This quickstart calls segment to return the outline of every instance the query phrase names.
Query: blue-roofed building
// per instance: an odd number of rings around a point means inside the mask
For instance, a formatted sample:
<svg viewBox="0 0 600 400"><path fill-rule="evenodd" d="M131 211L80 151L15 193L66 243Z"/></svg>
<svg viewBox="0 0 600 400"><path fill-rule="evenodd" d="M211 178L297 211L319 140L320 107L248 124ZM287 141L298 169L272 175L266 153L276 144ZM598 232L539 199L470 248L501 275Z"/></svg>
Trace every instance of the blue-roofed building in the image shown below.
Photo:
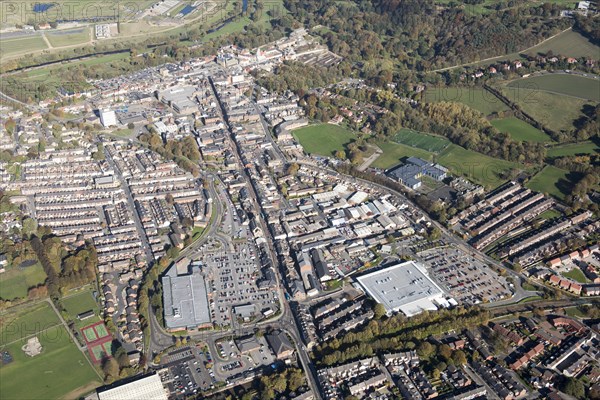
<svg viewBox="0 0 600 400"><path fill-rule="evenodd" d="M399 166L392 169L387 172L388 176L398 181L404 185L414 190L422 186L421 178L424 174L440 182L447 177L447 169L441 166L416 157L409 157L404 165Z"/></svg>

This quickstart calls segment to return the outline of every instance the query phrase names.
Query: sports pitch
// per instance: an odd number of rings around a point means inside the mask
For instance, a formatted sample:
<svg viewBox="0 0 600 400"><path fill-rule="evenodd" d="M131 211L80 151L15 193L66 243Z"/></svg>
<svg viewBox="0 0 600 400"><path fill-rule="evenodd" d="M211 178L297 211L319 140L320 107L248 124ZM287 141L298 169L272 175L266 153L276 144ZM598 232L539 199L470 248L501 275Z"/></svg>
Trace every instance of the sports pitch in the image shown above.
<svg viewBox="0 0 600 400"><path fill-rule="evenodd" d="M98 322L91 325L89 325L81 329L86 342L91 359L95 363L100 363L105 356L112 355L111 345L112 341L112 337L103 322Z"/></svg>
<svg viewBox="0 0 600 400"><path fill-rule="evenodd" d="M438 153L444 150L451 142L445 138L419 132L409 129L403 128L398 133L393 140L398 143L421 149L429 152Z"/></svg>
<svg viewBox="0 0 600 400"><path fill-rule="evenodd" d="M0 351L9 353L13 361L0 367L0 399L60 399L84 386L90 389L100 384L99 377L84 355L72 341L71 337L64 326L60 322L59 317L46 301L21 307L15 307L0 315L1 334ZM21 348L30 337L37 337L42 347L41 353L33 357L27 356Z"/></svg>

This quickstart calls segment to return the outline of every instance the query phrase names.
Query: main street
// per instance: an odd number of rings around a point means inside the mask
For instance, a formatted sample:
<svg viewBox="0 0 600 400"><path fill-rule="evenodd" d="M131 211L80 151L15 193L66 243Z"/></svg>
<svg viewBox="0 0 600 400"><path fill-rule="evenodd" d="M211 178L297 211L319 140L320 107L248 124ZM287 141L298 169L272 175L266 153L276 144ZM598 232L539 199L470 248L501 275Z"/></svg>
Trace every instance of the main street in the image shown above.
<svg viewBox="0 0 600 400"><path fill-rule="evenodd" d="M285 298L281 276L279 267L275 274L281 312L278 325L285 321L286 325L283 326L293 339L296 344L300 360L311 388L316 399L321 399L316 373L314 366L310 360L306 351L300 351L299 346L302 346L301 335L288 303ZM260 205L258 199L258 195L253 181L246 167L244 167L244 178L248 186L251 199L254 209L262 211L256 214L259 224L267 239L267 245L273 265L277 265L278 258L275 249L272 236L264 217L264 211ZM214 96L218 100L221 116L227 125L229 133L229 139L233 153L239 166L244 166L242 162L240 148L234 137L234 131L227 117L226 110L211 79L210 81ZM270 137L268 129L265 133ZM273 140L274 147L276 145Z"/></svg>

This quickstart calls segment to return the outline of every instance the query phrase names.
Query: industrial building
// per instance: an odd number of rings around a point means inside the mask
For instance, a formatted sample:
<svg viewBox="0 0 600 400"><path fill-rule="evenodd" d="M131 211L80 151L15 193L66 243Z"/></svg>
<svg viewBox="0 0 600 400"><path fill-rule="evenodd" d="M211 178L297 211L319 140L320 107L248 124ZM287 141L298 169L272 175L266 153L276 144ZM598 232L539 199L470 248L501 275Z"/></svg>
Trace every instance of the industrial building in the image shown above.
<svg viewBox="0 0 600 400"><path fill-rule="evenodd" d="M357 280L367 293L379 303L383 304L388 315L399 311L409 317L420 313L425 310L437 310L439 306L446 306L448 303L441 288L429 277L424 267L412 261L398 264L358 277Z"/></svg>
<svg viewBox="0 0 600 400"><path fill-rule="evenodd" d="M211 321L206 288L203 274L201 272L201 265L192 263L186 266L183 266L175 264L170 267L162 278L165 326L170 330L174 330L193 329L209 325Z"/></svg>

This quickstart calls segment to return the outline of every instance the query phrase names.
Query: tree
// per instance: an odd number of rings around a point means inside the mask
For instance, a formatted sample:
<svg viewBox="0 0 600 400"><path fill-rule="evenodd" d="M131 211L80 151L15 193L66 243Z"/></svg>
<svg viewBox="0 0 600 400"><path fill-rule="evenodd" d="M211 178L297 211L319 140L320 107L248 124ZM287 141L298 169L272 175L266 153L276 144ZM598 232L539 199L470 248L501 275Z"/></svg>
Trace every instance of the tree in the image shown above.
<svg viewBox="0 0 600 400"><path fill-rule="evenodd" d="M102 369L105 376L105 382L110 383L119 378L119 366L117 362L114 358L110 357L105 357L102 364Z"/></svg>
<svg viewBox="0 0 600 400"><path fill-rule="evenodd" d="M457 350L452 353L452 361L457 365L462 365L466 364L466 357L465 353L461 350Z"/></svg>
<svg viewBox="0 0 600 400"><path fill-rule="evenodd" d="M376 303L373 309L375 319L380 319L384 316L386 315L386 311L384 305L380 303Z"/></svg>
<svg viewBox="0 0 600 400"><path fill-rule="evenodd" d="M432 354L434 350L434 346L432 345L428 342L425 341L420 343L417 347L417 353L421 358L428 359Z"/></svg>
<svg viewBox="0 0 600 400"><path fill-rule="evenodd" d="M293 164L289 164L287 168L286 173L290 175L296 175L299 170L300 166L296 163L291 163Z"/></svg>
<svg viewBox="0 0 600 400"><path fill-rule="evenodd" d="M346 158L346 153L344 151L340 150L339 150L335 152L335 157L340 160L345 160Z"/></svg>
<svg viewBox="0 0 600 400"><path fill-rule="evenodd" d="M129 122L131 123L128 123L127 128L128 126L128 129L132 130L136 127L135 126L133 122Z"/></svg>
<svg viewBox="0 0 600 400"><path fill-rule="evenodd" d="M30 218L24 218L22 222L22 231L28 236L36 232L38 227L37 223L34 219Z"/></svg>
<svg viewBox="0 0 600 400"><path fill-rule="evenodd" d="M560 390L567 394L575 397L578 399L585 399L585 387L583 383L579 380L571 377L567 377L561 382L560 386Z"/></svg>

